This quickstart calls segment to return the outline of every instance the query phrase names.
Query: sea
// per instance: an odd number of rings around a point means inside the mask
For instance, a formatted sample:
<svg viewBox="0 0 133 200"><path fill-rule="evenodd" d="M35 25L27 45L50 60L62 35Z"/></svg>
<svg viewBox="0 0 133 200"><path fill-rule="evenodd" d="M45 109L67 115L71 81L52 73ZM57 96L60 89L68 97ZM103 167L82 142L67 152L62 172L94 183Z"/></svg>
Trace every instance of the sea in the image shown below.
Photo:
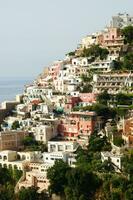
<svg viewBox="0 0 133 200"><path fill-rule="evenodd" d="M34 78L32 77L20 77L22 78L14 77L4 77L0 78L0 105L3 101L10 100L15 100L16 95L18 94L22 94L24 90L25 85L27 85L33 83Z"/></svg>

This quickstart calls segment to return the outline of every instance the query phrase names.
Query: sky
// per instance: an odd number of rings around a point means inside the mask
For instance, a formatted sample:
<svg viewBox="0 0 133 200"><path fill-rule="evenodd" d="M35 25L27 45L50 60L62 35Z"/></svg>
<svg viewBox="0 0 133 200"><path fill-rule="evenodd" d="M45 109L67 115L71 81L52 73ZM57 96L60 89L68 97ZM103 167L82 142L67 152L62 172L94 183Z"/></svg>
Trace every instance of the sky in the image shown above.
<svg viewBox="0 0 133 200"><path fill-rule="evenodd" d="M98 31L102 29L108 24L110 20L112 15L115 15L120 12L126 12L133 15L133 0L0 0L0 77L35 77L42 72L44 67L49 66L53 61L58 60L64 58L65 54L75 49L80 42L82 38L88 34Z"/></svg>

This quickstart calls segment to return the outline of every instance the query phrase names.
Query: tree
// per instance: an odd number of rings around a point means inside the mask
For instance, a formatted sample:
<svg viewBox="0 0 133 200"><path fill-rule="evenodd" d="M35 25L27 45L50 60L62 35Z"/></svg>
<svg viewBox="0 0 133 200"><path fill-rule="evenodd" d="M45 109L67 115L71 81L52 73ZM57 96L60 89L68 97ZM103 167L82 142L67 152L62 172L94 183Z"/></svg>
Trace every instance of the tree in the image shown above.
<svg viewBox="0 0 133 200"><path fill-rule="evenodd" d="M123 62L117 60L113 60L112 63L112 69L115 70L122 70L123 66Z"/></svg>
<svg viewBox="0 0 133 200"><path fill-rule="evenodd" d="M8 169L6 168L0 168L0 184L4 185L6 183L12 181L10 173Z"/></svg>
<svg viewBox="0 0 133 200"><path fill-rule="evenodd" d="M96 134L98 133L94 133L90 138L88 148L89 153L90 152L94 152L92 153L96 152L107 151L111 151L112 147L111 149L111 145L108 141L106 136L101 136Z"/></svg>
<svg viewBox="0 0 133 200"><path fill-rule="evenodd" d="M37 189L33 187L29 188L23 188L19 191L18 195L18 199L21 200L38 200L39 198L39 194L37 193Z"/></svg>
<svg viewBox="0 0 133 200"><path fill-rule="evenodd" d="M110 118L115 118L116 114L116 111L114 109L110 108L104 104L94 104L91 109L92 110L96 112L98 116L102 116L105 121Z"/></svg>
<svg viewBox="0 0 133 200"><path fill-rule="evenodd" d="M86 200L91 199L93 199L95 192L99 186L100 181L99 181L98 177L91 172L89 171L84 170L80 168L74 168L67 172L66 176L67 180L67 187L65 189L66 198L67 200L72 199L70 200L82 199Z"/></svg>
<svg viewBox="0 0 133 200"><path fill-rule="evenodd" d="M0 187L0 200L16 200L14 192L14 186L10 184L5 184L1 186Z"/></svg>
<svg viewBox="0 0 133 200"><path fill-rule="evenodd" d="M133 184L129 184L131 185L128 185L128 187L126 191L125 192L125 200L132 200L133 198Z"/></svg>
<svg viewBox="0 0 133 200"><path fill-rule="evenodd" d="M75 51L71 52L70 52L65 55L71 56L75 56Z"/></svg>
<svg viewBox="0 0 133 200"><path fill-rule="evenodd" d="M16 129L20 128L20 126L19 121L14 121L12 125L12 129L14 130L18 130Z"/></svg>
<svg viewBox="0 0 133 200"><path fill-rule="evenodd" d="M80 92L83 93L91 93L92 91L92 85L88 84L85 84L84 86L80 88Z"/></svg>
<svg viewBox="0 0 133 200"><path fill-rule="evenodd" d="M26 136L23 140L24 147L25 146L29 146L36 145L37 144L37 140L36 142L33 136Z"/></svg>
<svg viewBox="0 0 133 200"><path fill-rule="evenodd" d="M117 105L131 105L132 101L132 97L131 97L128 95L123 93L120 93L116 94L115 100L116 98Z"/></svg>
<svg viewBox="0 0 133 200"><path fill-rule="evenodd" d="M119 147L123 146L124 144L124 140L119 136L114 136L113 139L114 146L115 145Z"/></svg>
<svg viewBox="0 0 133 200"><path fill-rule="evenodd" d="M133 26L129 26L125 27L122 31L122 35L123 33L125 43L132 44L133 42Z"/></svg>
<svg viewBox="0 0 133 200"><path fill-rule="evenodd" d="M106 89L105 91L101 93L97 96L97 100L100 104L107 105L108 102L111 98L111 96L107 91Z"/></svg>
<svg viewBox="0 0 133 200"><path fill-rule="evenodd" d="M86 57L92 57L92 61L91 59L92 63L96 58L100 58L102 60L107 58L107 56L109 53L107 49L102 48L98 45L92 45L91 47L87 49L85 47L84 49L81 56Z"/></svg>
<svg viewBox="0 0 133 200"><path fill-rule="evenodd" d="M133 70L133 52L129 52L124 56L123 61L123 69L132 70Z"/></svg>
<svg viewBox="0 0 133 200"><path fill-rule="evenodd" d="M52 195L53 193L61 195L64 194L64 188L67 182L66 176L66 172L69 170L69 166L61 160L57 160L54 165L54 166L48 169L48 171L47 176L50 182L49 191Z"/></svg>

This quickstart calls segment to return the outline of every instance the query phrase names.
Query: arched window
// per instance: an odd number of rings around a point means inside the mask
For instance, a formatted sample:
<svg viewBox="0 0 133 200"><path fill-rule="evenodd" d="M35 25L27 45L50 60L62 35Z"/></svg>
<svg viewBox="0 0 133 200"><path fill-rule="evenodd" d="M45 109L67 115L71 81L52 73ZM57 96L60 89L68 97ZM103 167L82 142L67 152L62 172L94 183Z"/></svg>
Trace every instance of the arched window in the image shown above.
<svg viewBox="0 0 133 200"><path fill-rule="evenodd" d="M3 156L3 161L7 160L7 156Z"/></svg>

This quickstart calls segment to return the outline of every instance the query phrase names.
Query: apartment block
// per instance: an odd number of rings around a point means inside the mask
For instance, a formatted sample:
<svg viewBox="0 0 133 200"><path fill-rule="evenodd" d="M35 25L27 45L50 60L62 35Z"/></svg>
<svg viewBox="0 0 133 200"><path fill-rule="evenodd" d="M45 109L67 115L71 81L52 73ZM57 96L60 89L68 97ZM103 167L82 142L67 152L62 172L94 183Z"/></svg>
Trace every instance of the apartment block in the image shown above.
<svg viewBox="0 0 133 200"><path fill-rule="evenodd" d="M110 93L115 94L123 91L127 89L128 89L128 91L132 92L133 78L133 73L131 72L123 72L115 73L111 72L113 73L101 74L94 74L93 77L93 92L96 93L100 93L105 90L106 90Z"/></svg>

